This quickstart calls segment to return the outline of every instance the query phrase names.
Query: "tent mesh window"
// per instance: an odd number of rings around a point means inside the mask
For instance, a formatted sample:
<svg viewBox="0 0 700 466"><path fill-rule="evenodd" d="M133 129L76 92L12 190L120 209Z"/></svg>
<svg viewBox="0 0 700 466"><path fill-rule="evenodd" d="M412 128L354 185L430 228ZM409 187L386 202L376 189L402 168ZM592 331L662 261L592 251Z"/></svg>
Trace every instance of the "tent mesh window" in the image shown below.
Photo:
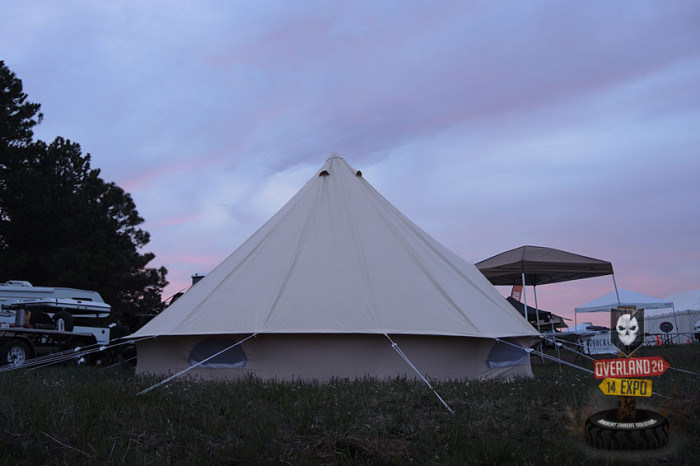
<svg viewBox="0 0 700 466"><path fill-rule="evenodd" d="M189 361L190 365L194 365L235 344L239 340L216 338L210 338L196 343L189 356ZM200 367L209 368L242 368L247 367L248 363L247 356L240 345L229 349L201 364Z"/></svg>
<svg viewBox="0 0 700 466"><path fill-rule="evenodd" d="M525 359L526 352L518 345L517 347L507 343L500 342L496 342L488 355L487 362L489 368L498 368L514 366L522 363Z"/></svg>

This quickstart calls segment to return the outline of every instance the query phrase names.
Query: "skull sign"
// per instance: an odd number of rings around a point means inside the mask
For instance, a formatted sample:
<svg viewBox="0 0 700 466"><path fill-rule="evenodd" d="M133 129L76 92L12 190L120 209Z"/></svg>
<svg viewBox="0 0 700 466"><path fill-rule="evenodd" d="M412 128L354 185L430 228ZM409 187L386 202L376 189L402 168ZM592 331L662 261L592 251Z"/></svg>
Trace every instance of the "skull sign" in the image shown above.
<svg viewBox="0 0 700 466"><path fill-rule="evenodd" d="M619 309L615 308L611 309L611 327L615 329L611 334L611 343L627 356L637 350L642 344L644 340L644 309L636 309L632 306L622 306Z"/></svg>
<svg viewBox="0 0 700 466"><path fill-rule="evenodd" d="M624 345L629 346L636 340L639 329L639 326L636 318L630 314L624 314L619 317L616 325L616 329L619 339Z"/></svg>

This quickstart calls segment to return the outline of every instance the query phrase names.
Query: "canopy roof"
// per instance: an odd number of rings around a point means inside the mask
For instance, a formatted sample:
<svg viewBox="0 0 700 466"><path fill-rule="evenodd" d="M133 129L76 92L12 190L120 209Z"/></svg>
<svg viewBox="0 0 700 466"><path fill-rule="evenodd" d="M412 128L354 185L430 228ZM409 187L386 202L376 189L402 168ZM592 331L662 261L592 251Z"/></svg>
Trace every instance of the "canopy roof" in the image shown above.
<svg viewBox="0 0 700 466"><path fill-rule="evenodd" d="M525 285L532 286L582 279L613 274L613 268L610 262L592 258L552 248L527 245L507 251L475 264L476 266L493 285L523 285L522 273L525 273Z"/></svg>
<svg viewBox="0 0 700 466"><path fill-rule="evenodd" d="M673 294L666 297L666 301L672 301L676 310L678 311L691 310L700 310L700 288L695 290Z"/></svg>
<svg viewBox="0 0 700 466"><path fill-rule="evenodd" d="M320 169L285 206L225 260L164 311L132 336L270 333L350 333L440 335L484 337L533 336L538 334L473 265L446 248L414 224L369 185L358 171L349 166L339 155L333 154Z"/></svg>
<svg viewBox="0 0 700 466"><path fill-rule="evenodd" d="M579 307L574 308L576 313L587 312L606 312L615 307L620 306L635 306L638 308L650 309L667 308L673 308L673 302L671 302L624 289L619 289L619 303L616 292L612 292L595 299Z"/></svg>

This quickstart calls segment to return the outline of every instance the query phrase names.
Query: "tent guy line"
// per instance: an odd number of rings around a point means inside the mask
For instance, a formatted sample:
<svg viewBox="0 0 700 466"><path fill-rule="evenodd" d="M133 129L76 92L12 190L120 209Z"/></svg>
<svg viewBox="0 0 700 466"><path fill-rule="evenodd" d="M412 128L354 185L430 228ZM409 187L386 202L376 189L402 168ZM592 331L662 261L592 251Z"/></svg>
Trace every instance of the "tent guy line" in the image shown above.
<svg viewBox="0 0 700 466"><path fill-rule="evenodd" d="M569 362L553 356L547 354L542 351L539 351L533 348L525 348L514 344L505 340L497 338L495 340L501 343L504 343L524 351L529 354L533 354L553 361L558 362L576 369L593 374L595 371L581 367Z"/></svg>
<svg viewBox="0 0 700 466"><path fill-rule="evenodd" d="M435 395L443 405L451 414L455 414L455 411L450 407L426 378L416 367L398 345L398 344L393 341L389 335L385 333L385 337L391 342L392 347L414 371L423 381L427 386Z"/></svg>
<svg viewBox="0 0 700 466"><path fill-rule="evenodd" d="M215 353L206 358L199 361L163 380L141 391L136 395L143 395L167 383L197 367L222 354L231 349L240 345L246 341L257 336L257 333L253 333L255 334L250 335L242 340L235 343L222 350Z"/></svg>
<svg viewBox="0 0 700 466"><path fill-rule="evenodd" d="M561 339L554 337L553 339L558 348L562 348L568 351L572 352L577 355L585 358L592 361L596 359L591 356L569 347L572 343L572 342ZM572 344L578 347L582 347L583 345L577 342L575 342Z"/></svg>
<svg viewBox="0 0 700 466"><path fill-rule="evenodd" d="M230 350L235 347L240 345L249 339L254 337L258 334L254 334L225 348L192 365L169 377L139 392L138 395L143 395L185 374L191 370ZM452 415L456 413L439 394L436 390L426 378L411 361L408 357L401 349L397 343L393 341L388 334L384 334L391 344L392 347L397 353L411 368L422 380L427 386L436 396L443 405Z"/></svg>
<svg viewBox="0 0 700 466"><path fill-rule="evenodd" d="M103 367L99 370L102 371L107 370L121 365L125 363L128 363L136 360L137 356L132 356L132 357L119 361L108 366Z"/></svg>
<svg viewBox="0 0 700 466"><path fill-rule="evenodd" d="M0 368L0 373L8 372L21 369L29 371L78 359L91 354L95 354L140 340L122 341L118 343L114 343L120 339L115 339L107 345L98 343L82 347L78 347L26 360L22 365L16 365L10 364Z"/></svg>

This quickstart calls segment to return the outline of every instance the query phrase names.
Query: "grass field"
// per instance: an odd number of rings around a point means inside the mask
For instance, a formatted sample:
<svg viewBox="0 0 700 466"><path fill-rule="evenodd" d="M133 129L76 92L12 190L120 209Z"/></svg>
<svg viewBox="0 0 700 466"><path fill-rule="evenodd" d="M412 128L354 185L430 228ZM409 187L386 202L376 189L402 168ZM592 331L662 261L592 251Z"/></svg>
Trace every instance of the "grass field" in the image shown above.
<svg viewBox="0 0 700 466"><path fill-rule="evenodd" d="M139 397L137 393L158 380L134 375L132 368L54 367L30 371L22 370L0 374L0 463L36 465L127 464L219 465L238 464L502 464L540 465L599 464L700 465L700 377L672 370L653 380L655 396L638 402L638 406L664 413L671 423L670 446L655 451L623 454L598 451L584 445L583 422L592 412L615 407L616 398L602 395L592 374L533 358L534 378L511 381L435 383L436 390L456 412L452 416L422 383L403 379L381 382L373 380L335 381L328 384L304 383L272 383L251 379L235 383L176 381ZM643 350L642 355L662 355L673 367L700 373L700 344ZM576 364L592 369L592 362L578 358Z"/></svg>

